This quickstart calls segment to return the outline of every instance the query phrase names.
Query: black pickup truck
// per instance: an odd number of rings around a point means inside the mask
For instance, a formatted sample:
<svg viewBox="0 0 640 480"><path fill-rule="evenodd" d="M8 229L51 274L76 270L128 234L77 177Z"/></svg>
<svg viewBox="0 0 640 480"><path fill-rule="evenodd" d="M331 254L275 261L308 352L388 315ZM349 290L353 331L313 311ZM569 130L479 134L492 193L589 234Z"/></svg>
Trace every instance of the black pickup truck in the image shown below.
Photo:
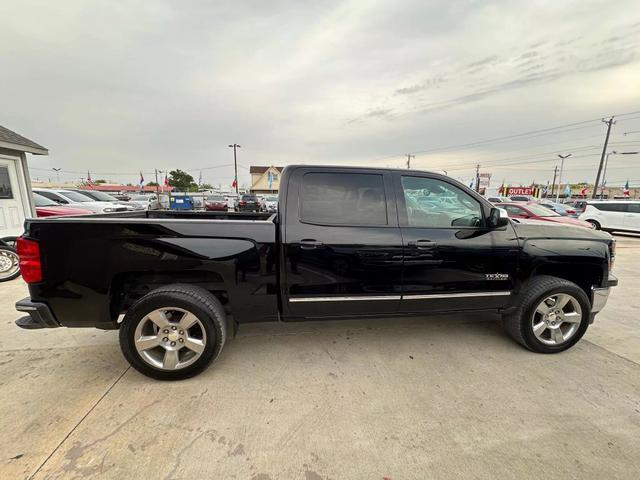
<svg viewBox="0 0 640 480"><path fill-rule="evenodd" d="M459 182L442 175L422 171L318 166L288 166L282 174L277 214L148 211L25 221L26 233L17 242L22 274L29 287L30 297L18 302L15 308L28 314L15 322L22 328L89 327L119 330L120 346L129 363L144 374L159 379L179 379L195 375L215 359L241 323L422 315L447 312L501 312L508 333L523 346L536 352L551 353L567 350L582 337L595 314L603 308L616 279L611 273L616 243L608 233L577 227L516 222Z"/></svg>

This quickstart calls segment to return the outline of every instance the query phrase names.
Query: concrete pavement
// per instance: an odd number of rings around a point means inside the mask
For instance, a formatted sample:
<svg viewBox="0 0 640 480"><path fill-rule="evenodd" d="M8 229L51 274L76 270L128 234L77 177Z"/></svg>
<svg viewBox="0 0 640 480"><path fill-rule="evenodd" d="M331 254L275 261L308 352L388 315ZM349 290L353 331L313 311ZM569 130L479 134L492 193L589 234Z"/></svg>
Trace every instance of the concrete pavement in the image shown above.
<svg viewBox="0 0 640 480"><path fill-rule="evenodd" d="M0 401L2 405L0 448L0 478L143 478L147 479L228 478L260 480L275 479L542 478L640 478L640 335L635 314L639 308L640 237L618 236L618 254L615 270L621 280L608 305L577 346L561 355L536 355L525 350L505 336L493 317L454 317L243 326L237 339L228 344L217 362L197 378L171 383L152 381L129 368L120 353L115 332L63 329L24 331L16 328L13 303L27 294L21 279L0 286Z"/></svg>

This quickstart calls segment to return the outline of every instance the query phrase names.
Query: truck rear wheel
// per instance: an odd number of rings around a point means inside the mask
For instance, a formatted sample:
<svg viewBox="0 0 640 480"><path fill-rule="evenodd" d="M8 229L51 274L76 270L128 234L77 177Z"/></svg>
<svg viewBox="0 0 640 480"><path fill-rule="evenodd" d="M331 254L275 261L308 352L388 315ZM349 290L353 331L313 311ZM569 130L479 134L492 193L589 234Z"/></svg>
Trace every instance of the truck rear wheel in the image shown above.
<svg viewBox="0 0 640 480"><path fill-rule="evenodd" d="M19 262L19 258L14 248L12 247L0 245L0 282L12 280L20 276Z"/></svg>
<svg viewBox="0 0 640 480"><path fill-rule="evenodd" d="M560 278L549 276L537 276L523 286L515 310L504 317L504 325L510 336L519 343L530 350L540 353L557 353L568 349L574 345L582 338L588 327L591 307L590 302L585 293L579 286L571 282Z"/></svg>
<svg viewBox="0 0 640 480"><path fill-rule="evenodd" d="M119 332L120 346L125 357L135 369L152 378L163 380L177 380L191 377L201 372L220 354L226 339L226 324L224 308L213 294L200 287L183 284L176 284L159 288L144 296L131 307L125 316Z"/></svg>

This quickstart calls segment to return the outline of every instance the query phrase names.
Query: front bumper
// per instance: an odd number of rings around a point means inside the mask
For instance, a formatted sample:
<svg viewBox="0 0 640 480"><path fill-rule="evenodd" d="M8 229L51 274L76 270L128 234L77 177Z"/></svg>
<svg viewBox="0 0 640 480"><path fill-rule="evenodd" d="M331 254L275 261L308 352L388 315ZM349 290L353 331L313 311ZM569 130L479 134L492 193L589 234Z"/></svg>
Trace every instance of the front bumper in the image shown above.
<svg viewBox="0 0 640 480"><path fill-rule="evenodd" d="M591 305L592 303L591 313L595 314L601 311L605 306L607 302L610 291L610 289L618 284L618 279L614 275L610 274L605 287L592 287L591 292Z"/></svg>
<svg viewBox="0 0 640 480"><path fill-rule="evenodd" d="M28 329L56 328L61 326L55 319L48 305L40 302L32 302L30 298L28 297L17 302L15 306L16 310L29 314L20 318L14 323L21 328Z"/></svg>

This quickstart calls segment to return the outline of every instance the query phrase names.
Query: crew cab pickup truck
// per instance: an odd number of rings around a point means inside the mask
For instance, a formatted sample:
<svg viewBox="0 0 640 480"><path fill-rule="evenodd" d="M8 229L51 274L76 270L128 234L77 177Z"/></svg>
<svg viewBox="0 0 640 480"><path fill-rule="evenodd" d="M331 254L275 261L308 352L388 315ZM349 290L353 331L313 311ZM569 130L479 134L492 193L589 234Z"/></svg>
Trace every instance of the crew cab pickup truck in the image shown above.
<svg viewBox="0 0 640 480"><path fill-rule="evenodd" d="M508 333L523 346L538 353L562 352L576 343L605 304L611 287L618 283L611 273L616 243L608 233L563 225L529 224L509 218L475 192L447 176L422 171L320 166L289 166L282 173L278 210L276 214L149 211L25 221L26 233L17 242L22 274L29 287L30 297L17 303L16 308L27 315L16 322L22 328L87 327L118 329L122 353L136 370L157 379L180 379L195 375L215 359L242 323L255 322L407 316L449 312L500 312Z"/></svg>

